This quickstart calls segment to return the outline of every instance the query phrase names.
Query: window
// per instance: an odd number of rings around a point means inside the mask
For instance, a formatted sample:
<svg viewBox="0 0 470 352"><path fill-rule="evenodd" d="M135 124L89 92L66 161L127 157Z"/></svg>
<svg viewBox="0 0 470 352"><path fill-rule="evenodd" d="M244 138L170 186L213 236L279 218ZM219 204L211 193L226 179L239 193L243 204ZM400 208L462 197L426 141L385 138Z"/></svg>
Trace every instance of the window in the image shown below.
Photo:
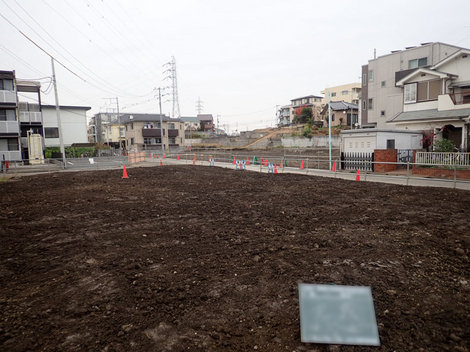
<svg viewBox="0 0 470 352"><path fill-rule="evenodd" d="M363 77L363 86L366 86L367 84L367 76L364 72Z"/></svg>
<svg viewBox="0 0 470 352"><path fill-rule="evenodd" d="M369 106L368 107L369 110L373 110L373 100L371 97L368 102Z"/></svg>
<svg viewBox="0 0 470 352"><path fill-rule="evenodd" d="M415 68L425 66L427 65L427 57L423 58L410 60L408 62L408 68Z"/></svg>
<svg viewBox="0 0 470 352"><path fill-rule="evenodd" d="M347 90L343 91L342 90L341 95L348 95L349 91Z"/></svg>
<svg viewBox="0 0 470 352"><path fill-rule="evenodd" d="M169 140L169 144L176 144L176 138L174 137L170 137Z"/></svg>
<svg viewBox="0 0 470 352"><path fill-rule="evenodd" d="M381 83L381 87L386 87L386 81L382 81Z"/></svg>
<svg viewBox="0 0 470 352"><path fill-rule="evenodd" d="M306 104L309 103L309 99L307 98L308 99L304 99L304 103Z"/></svg>
<svg viewBox="0 0 470 352"><path fill-rule="evenodd" d="M16 121L16 117L15 110L11 109L0 109L0 121Z"/></svg>
<svg viewBox="0 0 470 352"><path fill-rule="evenodd" d="M56 127L46 127L44 128L45 138L59 138L59 129Z"/></svg>
<svg viewBox="0 0 470 352"><path fill-rule="evenodd" d="M369 82L373 82L374 78L374 74L373 70L369 70Z"/></svg>
<svg viewBox="0 0 470 352"><path fill-rule="evenodd" d="M415 103L417 98L417 83L412 83L410 84L406 84L404 87L404 102L405 104L410 103Z"/></svg>
<svg viewBox="0 0 470 352"><path fill-rule="evenodd" d="M160 129L161 127L161 126L160 122L156 122L154 125L154 128Z"/></svg>
<svg viewBox="0 0 470 352"><path fill-rule="evenodd" d="M168 123L168 129L175 129L175 123Z"/></svg>
<svg viewBox="0 0 470 352"><path fill-rule="evenodd" d="M371 146L371 142L367 142L367 148L370 148Z"/></svg>
<svg viewBox="0 0 470 352"><path fill-rule="evenodd" d="M18 139L8 139L8 151L15 151L19 150L19 144Z"/></svg>
<svg viewBox="0 0 470 352"><path fill-rule="evenodd" d="M336 96L336 92L332 92L331 95L331 97L335 97Z"/></svg>
<svg viewBox="0 0 470 352"><path fill-rule="evenodd" d="M7 79L0 79L0 90L6 90L13 91L13 80Z"/></svg>
<svg viewBox="0 0 470 352"><path fill-rule="evenodd" d="M385 115L385 110L382 110L381 112L381 116L384 117Z"/></svg>
<svg viewBox="0 0 470 352"><path fill-rule="evenodd" d="M363 100L363 110L366 110L367 109L366 100Z"/></svg>
<svg viewBox="0 0 470 352"><path fill-rule="evenodd" d="M432 81L428 81L418 82L417 91L417 100L418 102L423 101L433 100L437 100L440 92L440 80L434 80Z"/></svg>
<svg viewBox="0 0 470 352"><path fill-rule="evenodd" d="M393 139L388 139L387 142L387 149L395 149L395 140Z"/></svg>
<svg viewBox="0 0 470 352"><path fill-rule="evenodd" d="M131 138L131 145L135 144L134 143L134 138Z"/></svg>
<svg viewBox="0 0 470 352"><path fill-rule="evenodd" d="M331 116L331 120L334 121L335 121L335 116L334 112Z"/></svg>
<svg viewBox="0 0 470 352"><path fill-rule="evenodd" d="M134 128L134 126L132 122L130 125L130 129L133 130ZM131 144L133 144L132 142Z"/></svg>

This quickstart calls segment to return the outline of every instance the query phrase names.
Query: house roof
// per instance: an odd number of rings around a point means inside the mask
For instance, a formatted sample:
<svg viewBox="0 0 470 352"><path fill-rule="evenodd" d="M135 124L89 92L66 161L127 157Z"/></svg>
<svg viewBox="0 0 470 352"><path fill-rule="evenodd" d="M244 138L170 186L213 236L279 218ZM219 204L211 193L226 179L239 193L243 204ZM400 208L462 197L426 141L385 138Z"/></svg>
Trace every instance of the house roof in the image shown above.
<svg viewBox="0 0 470 352"><path fill-rule="evenodd" d="M180 118L185 122L194 122L198 123L201 121L196 117L185 117L181 116Z"/></svg>
<svg viewBox="0 0 470 352"><path fill-rule="evenodd" d="M313 98L318 98L322 99L324 97L320 96L310 95L309 96L305 96L296 98L295 99L291 99L291 101L300 100L298 99Z"/></svg>
<svg viewBox="0 0 470 352"><path fill-rule="evenodd" d="M396 115L386 122L392 123L401 122L415 121L436 120L454 120L460 118L460 117L465 118L470 116L470 108L464 108L466 109L451 110L447 110L439 111L436 109L423 110L404 112Z"/></svg>
<svg viewBox="0 0 470 352"><path fill-rule="evenodd" d="M358 105L356 104L351 103L343 101L331 101L331 108L333 111L348 110L352 110L350 109L357 110L358 110ZM323 107L322 114L328 111L328 104L327 104Z"/></svg>
<svg viewBox="0 0 470 352"><path fill-rule="evenodd" d="M213 121L213 115L211 114L198 114L197 117L200 121Z"/></svg>
<svg viewBox="0 0 470 352"><path fill-rule="evenodd" d="M427 68L419 68L410 73L402 78L398 81L396 82L396 86L400 87L401 86L402 86L411 79L419 75L424 74L428 74L432 75L437 76L440 78L453 77L458 77L458 75L448 73L435 70Z"/></svg>
<svg viewBox="0 0 470 352"><path fill-rule="evenodd" d="M423 131L413 130L407 130L409 129L403 130L388 129L372 128L361 128L357 129L347 130L343 130L339 133L342 135L355 134L367 133L368 134L375 134L380 132L383 133L387 133L408 134L421 134L422 132Z"/></svg>
<svg viewBox="0 0 470 352"><path fill-rule="evenodd" d="M449 88L457 87L462 88L470 87L470 81L462 81L458 82L458 81L456 82L451 82L453 83L449 84Z"/></svg>
<svg viewBox="0 0 470 352"><path fill-rule="evenodd" d="M122 114L120 120L121 118L121 124L124 124L132 122L159 122L160 120L160 114ZM161 120L167 122L182 122L184 121L179 118L171 118L165 115L161 115Z"/></svg>
<svg viewBox="0 0 470 352"><path fill-rule="evenodd" d="M470 55L470 50L462 48L462 49L455 52L453 54L442 60L433 66L432 69L435 69L443 65L457 57L461 55Z"/></svg>
<svg viewBox="0 0 470 352"><path fill-rule="evenodd" d="M85 110L87 111L91 109L91 107L85 106L74 106L64 105L60 105L59 108L63 110L69 109ZM50 108L54 109L57 107L54 105L41 105L42 108Z"/></svg>

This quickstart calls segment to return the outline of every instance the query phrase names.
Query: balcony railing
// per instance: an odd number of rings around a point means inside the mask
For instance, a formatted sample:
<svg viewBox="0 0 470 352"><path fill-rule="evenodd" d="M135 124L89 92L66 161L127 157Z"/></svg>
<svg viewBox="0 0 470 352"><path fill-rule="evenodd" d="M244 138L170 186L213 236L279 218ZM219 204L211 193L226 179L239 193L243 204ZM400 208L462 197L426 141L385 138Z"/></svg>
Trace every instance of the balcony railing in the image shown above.
<svg viewBox="0 0 470 352"><path fill-rule="evenodd" d="M16 96L15 92L13 91L4 90L0 90L0 103L10 103L15 104L17 103Z"/></svg>
<svg viewBox="0 0 470 352"><path fill-rule="evenodd" d="M470 104L470 90L466 90L458 93L450 93L449 95L451 98L454 104L454 105L469 104Z"/></svg>
<svg viewBox="0 0 470 352"><path fill-rule="evenodd" d="M20 111L19 114L19 118L20 122L30 123L33 122L41 123L42 121L42 113L40 112L34 112L24 111Z"/></svg>
<svg viewBox="0 0 470 352"><path fill-rule="evenodd" d="M18 121L0 121L0 133L18 133L19 135L19 126Z"/></svg>

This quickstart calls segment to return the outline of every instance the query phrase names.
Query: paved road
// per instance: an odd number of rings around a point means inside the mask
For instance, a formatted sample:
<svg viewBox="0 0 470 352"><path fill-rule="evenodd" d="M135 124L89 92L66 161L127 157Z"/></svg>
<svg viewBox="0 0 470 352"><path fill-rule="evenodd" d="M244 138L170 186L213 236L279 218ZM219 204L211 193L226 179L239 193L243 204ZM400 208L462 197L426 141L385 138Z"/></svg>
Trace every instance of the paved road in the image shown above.
<svg viewBox="0 0 470 352"><path fill-rule="evenodd" d="M88 158L69 160L67 170L63 170L59 164L36 165L16 167L12 167L7 173L0 176L7 177L41 173L71 171L86 171L112 169L122 168L124 164L128 167L143 167L160 165L161 161L165 165L193 165L193 160L178 160L171 158L161 159L149 158L144 162L132 165L128 165L127 158L95 158L93 164L89 162ZM437 187L453 188L466 190L470 190L470 181L465 181L461 180L456 182L446 179L435 179L431 178L398 176L371 173L367 174L362 173L360 177L361 181L376 182L414 186ZM347 172L341 171L337 172L333 172L326 170L311 169L287 168L282 169L278 168L278 173L288 173L310 175L337 178L354 181L356 178L356 173ZM247 165L246 169L250 171L268 173L268 168L264 166ZM230 163L216 162L214 166L235 169L235 165ZM209 166L209 162L204 160L200 160L195 163L199 165Z"/></svg>
<svg viewBox="0 0 470 352"><path fill-rule="evenodd" d="M461 180L454 183L454 180L444 179L438 179L418 177L411 176L407 178L406 175L402 176L369 173L367 174L361 173L360 177L361 181L378 182L393 184L415 186L453 188L466 190L470 190L470 181L465 181ZM338 172L333 172L326 170L306 169L302 170L297 168L286 168L282 169L278 168L278 173L288 173L310 175L337 178L355 181L356 179L356 173L340 171ZM193 164L193 161L169 159L163 159L163 165L189 165ZM246 170L268 173L268 168L263 166L246 165ZM215 166L234 169L235 171L235 165L230 163L215 162ZM160 164L160 159L152 159L145 164L155 165L156 163ZM209 166L208 161L196 161L196 165L202 165Z"/></svg>

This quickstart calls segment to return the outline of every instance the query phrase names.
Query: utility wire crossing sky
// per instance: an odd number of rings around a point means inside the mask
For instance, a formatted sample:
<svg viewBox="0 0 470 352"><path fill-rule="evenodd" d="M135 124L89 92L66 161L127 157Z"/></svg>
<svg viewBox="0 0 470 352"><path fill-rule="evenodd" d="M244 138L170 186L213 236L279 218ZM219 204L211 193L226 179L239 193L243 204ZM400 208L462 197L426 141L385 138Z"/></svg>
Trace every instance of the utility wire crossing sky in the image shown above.
<svg viewBox="0 0 470 352"><path fill-rule="evenodd" d="M109 98L119 97L120 110L125 113L158 113L158 95L155 88L171 86L166 65L175 57L180 111L181 116L196 116L198 106L203 106L203 113L219 116L220 126L229 125L231 131L275 126L277 110L292 99L309 95L319 95L324 88L360 81L361 66L373 58L375 48L378 56L421 43L435 41L470 48L470 2L466 0L450 0L445 2L411 1L378 2L361 0L330 3L299 0L289 1L251 1L241 0L236 2L175 0L171 2L135 0L1 0L0 10L0 70L15 70L18 79L38 79L43 83L42 104L53 104L54 98L50 85L52 75L49 54L64 66L55 65L61 105L91 106L90 114L115 111L116 107ZM164 114L172 115L171 94L162 98ZM452 16L440 16L444 11Z"/></svg>

